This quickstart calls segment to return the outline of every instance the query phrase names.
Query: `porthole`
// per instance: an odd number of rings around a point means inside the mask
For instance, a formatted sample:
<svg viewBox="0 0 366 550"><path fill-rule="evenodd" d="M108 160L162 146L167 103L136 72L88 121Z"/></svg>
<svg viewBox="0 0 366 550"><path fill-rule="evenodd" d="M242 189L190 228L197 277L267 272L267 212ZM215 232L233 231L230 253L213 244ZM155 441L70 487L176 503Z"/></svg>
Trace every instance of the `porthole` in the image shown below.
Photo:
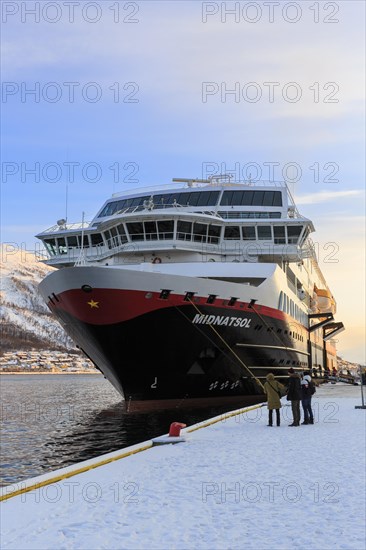
<svg viewBox="0 0 366 550"><path fill-rule="evenodd" d="M92 288L90 285L84 284L81 288L84 292L88 293L92 292L93 289Z"/></svg>

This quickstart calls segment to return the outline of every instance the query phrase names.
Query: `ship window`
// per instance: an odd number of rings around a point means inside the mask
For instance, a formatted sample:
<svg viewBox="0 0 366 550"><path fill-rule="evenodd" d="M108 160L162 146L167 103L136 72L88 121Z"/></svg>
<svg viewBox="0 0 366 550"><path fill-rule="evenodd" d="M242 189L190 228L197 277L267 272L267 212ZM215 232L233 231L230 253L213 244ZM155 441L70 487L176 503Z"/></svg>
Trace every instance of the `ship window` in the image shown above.
<svg viewBox="0 0 366 550"><path fill-rule="evenodd" d="M245 192L241 191L235 191L234 193L233 191L233 196L232 198L231 205L235 206L239 206L242 204L243 194Z"/></svg>
<svg viewBox="0 0 366 550"><path fill-rule="evenodd" d="M272 206L273 204L274 195L274 191L265 191L264 196L263 202L263 206Z"/></svg>
<svg viewBox="0 0 366 550"><path fill-rule="evenodd" d="M232 201L233 191L225 191L223 194L220 205L227 206L231 205Z"/></svg>
<svg viewBox="0 0 366 550"><path fill-rule="evenodd" d="M96 246L102 244L103 244L103 238L101 234L100 233L90 234L91 240L91 242L92 246Z"/></svg>
<svg viewBox="0 0 366 550"><path fill-rule="evenodd" d="M214 206L217 204L219 195L221 193L218 191L212 191L208 194L210 195L209 198L207 205L210 206Z"/></svg>
<svg viewBox="0 0 366 550"><path fill-rule="evenodd" d="M110 202L104 207L99 216L99 217L103 217L111 215L112 208L114 207L114 203L112 202Z"/></svg>
<svg viewBox="0 0 366 550"><path fill-rule="evenodd" d="M252 205L253 197L253 191L245 191L243 198L242 205L243 205L247 206Z"/></svg>
<svg viewBox="0 0 366 550"><path fill-rule="evenodd" d="M121 223L120 225L117 226L117 230L119 234L119 238L122 244L127 243L125 242L129 242L128 241L124 227Z"/></svg>
<svg viewBox="0 0 366 550"><path fill-rule="evenodd" d="M78 237L76 236L69 236L67 237L68 247L70 248L74 247L78 247L79 246Z"/></svg>
<svg viewBox="0 0 366 550"><path fill-rule="evenodd" d="M60 255L68 253L67 252L66 242L65 238L61 237L59 237L58 239L57 237L58 251L58 252Z"/></svg>
<svg viewBox="0 0 366 550"><path fill-rule="evenodd" d="M209 201L210 195L210 193L208 192L201 192L199 196L197 206L207 206Z"/></svg>
<svg viewBox="0 0 366 550"><path fill-rule="evenodd" d="M137 197L132 199L131 207L135 207L139 205L142 198L141 197Z"/></svg>
<svg viewBox="0 0 366 550"><path fill-rule="evenodd" d="M193 240L199 242L206 242L207 240L207 235L206 237L208 225L199 223L194 223L193 230Z"/></svg>
<svg viewBox="0 0 366 550"><path fill-rule="evenodd" d="M156 222L154 221L150 222L144 222L145 236L146 240L157 240L157 229Z"/></svg>
<svg viewBox="0 0 366 550"><path fill-rule="evenodd" d="M222 196L221 205L242 206L282 206L282 193L279 191L225 191Z"/></svg>
<svg viewBox="0 0 366 550"><path fill-rule="evenodd" d="M166 197L168 196L164 195L160 194L161 195L154 195L152 198L155 208L158 208L166 204L167 204ZM149 197L147 200L148 200L151 198Z"/></svg>
<svg viewBox="0 0 366 550"><path fill-rule="evenodd" d="M274 243L277 244L285 244L286 242L285 234L285 230L284 226L275 226L273 227L274 235Z"/></svg>
<svg viewBox="0 0 366 550"><path fill-rule="evenodd" d="M259 226L257 227L258 233L258 239L261 240L270 240L272 239L271 226Z"/></svg>
<svg viewBox="0 0 366 550"><path fill-rule="evenodd" d="M225 229L224 239L229 240L240 240L240 230L239 226L226 226Z"/></svg>
<svg viewBox="0 0 366 550"><path fill-rule="evenodd" d="M281 290L279 298L279 307L278 305L279 310L281 310L282 312L283 308L283 293Z"/></svg>
<svg viewBox="0 0 366 550"><path fill-rule="evenodd" d="M180 194L177 201L180 206L187 206L187 205L189 202L189 197L190 193L180 193Z"/></svg>
<svg viewBox="0 0 366 550"><path fill-rule="evenodd" d="M165 289L163 289L160 294L159 298L163 300L167 300L171 292L171 290Z"/></svg>
<svg viewBox="0 0 366 550"><path fill-rule="evenodd" d="M50 255L55 255L56 253L56 240L54 239L46 239L43 241L46 247L46 248Z"/></svg>
<svg viewBox="0 0 366 550"><path fill-rule="evenodd" d="M263 191L254 191L252 205L255 206L259 206L263 205L264 195L265 192Z"/></svg>
<svg viewBox="0 0 366 550"><path fill-rule="evenodd" d="M208 230L208 241L209 243L213 243L215 244L219 242L220 235L221 231L221 226L215 225L209 225Z"/></svg>
<svg viewBox="0 0 366 550"><path fill-rule="evenodd" d="M287 226L288 242L290 244L296 244L303 228L302 224L299 226Z"/></svg>
<svg viewBox="0 0 366 550"><path fill-rule="evenodd" d="M132 222L126 224L131 240L137 241L138 240L144 240L143 228L143 224L139 222Z"/></svg>
<svg viewBox="0 0 366 550"><path fill-rule="evenodd" d="M197 206L199 198L200 193L196 192L192 192L191 194L190 192L189 202L189 206Z"/></svg>
<svg viewBox="0 0 366 550"><path fill-rule="evenodd" d="M279 191L275 191L274 193L273 206L282 206L282 193Z"/></svg>
<svg viewBox="0 0 366 550"><path fill-rule="evenodd" d="M242 232L244 241L245 240L256 240L255 229L255 227L253 226L242 226Z"/></svg>
<svg viewBox="0 0 366 550"><path fill-rule="evenodd" d="M191 240L192 238L192 234L191 236L192 230L192 223L190 222L182 221L178 221L177 226L177 239L184 240Z"/></svg>
<svg viewBox="0 0 366 550"><path fill-rule="evenodd" d="M174 235L174 221L172 220L166 220L162 221L159 221L158 223L159 239L161 240L168 239L172 239Z"/></svg>
<svg viewBox="0 0 366 550"><path fill-rule="evenodd" d="M180 195L177 191L176 193L169 194L169 204L172 206L176 204L178 204Z"/></svg>

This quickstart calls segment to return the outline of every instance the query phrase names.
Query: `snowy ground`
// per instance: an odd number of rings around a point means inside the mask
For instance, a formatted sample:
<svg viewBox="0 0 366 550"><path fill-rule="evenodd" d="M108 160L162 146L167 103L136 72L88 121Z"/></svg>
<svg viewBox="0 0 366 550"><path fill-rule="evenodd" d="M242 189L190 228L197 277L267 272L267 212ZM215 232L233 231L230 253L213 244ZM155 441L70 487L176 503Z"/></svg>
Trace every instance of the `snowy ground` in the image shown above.
<svg viewBox="0 0 366 550"><path fill-rule="evenodd" d="M330 384L317 390L314 401L316 424L289 429L290 408L282 408L282 427L267 427L267 409L261 409L244 414L188 434L184 443L154 447L146 451L35 491L9 499L2 503L2 549L224 549L291 550L295 549L318 550L334 549L365 550L365 411L353 408L361 402L360 387Z"/></svg>

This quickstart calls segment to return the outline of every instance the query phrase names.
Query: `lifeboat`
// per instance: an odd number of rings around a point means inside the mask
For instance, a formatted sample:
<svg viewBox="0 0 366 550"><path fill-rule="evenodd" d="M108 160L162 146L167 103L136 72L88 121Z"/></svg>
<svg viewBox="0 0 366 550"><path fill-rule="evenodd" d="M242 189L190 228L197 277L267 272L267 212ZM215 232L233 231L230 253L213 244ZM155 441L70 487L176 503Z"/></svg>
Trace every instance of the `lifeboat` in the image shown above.
<svg viewBox="0 0 366 550"><path fill-rule="evenodd" d="M315 285L314 290L314 294L316 295L317 305L320 313L336 313L336 304L334 299L331 293L328 289L318 289Z"/></svg>

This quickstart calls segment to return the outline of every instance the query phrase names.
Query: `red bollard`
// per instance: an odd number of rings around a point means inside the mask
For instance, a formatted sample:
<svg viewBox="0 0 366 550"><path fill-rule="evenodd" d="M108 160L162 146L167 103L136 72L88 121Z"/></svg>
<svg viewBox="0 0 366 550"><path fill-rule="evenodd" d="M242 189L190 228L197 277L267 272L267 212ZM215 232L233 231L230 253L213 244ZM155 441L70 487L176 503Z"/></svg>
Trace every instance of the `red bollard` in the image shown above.
<svg viewBox="0 0 366 550"><path fill-rule="evenodd" d="M186 424L177 422L172 422L174 423L171 423L169 431L169 437L179 437L180 435L180 431L181 429L186 427Z"/></svg>

